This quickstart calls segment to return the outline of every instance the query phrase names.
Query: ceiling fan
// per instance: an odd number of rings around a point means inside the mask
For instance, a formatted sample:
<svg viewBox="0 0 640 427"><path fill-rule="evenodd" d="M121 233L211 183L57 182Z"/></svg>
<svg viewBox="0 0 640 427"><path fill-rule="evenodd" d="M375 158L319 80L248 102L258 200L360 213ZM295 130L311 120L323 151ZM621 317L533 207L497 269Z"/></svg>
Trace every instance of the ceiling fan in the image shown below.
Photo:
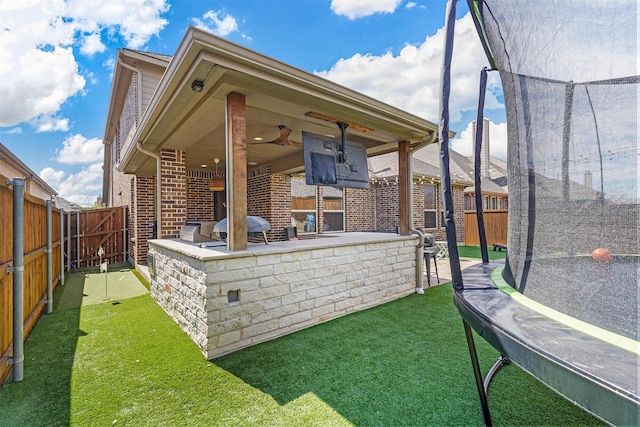
<svg viewBox="0 0 640 427"><path fill-rule="evenodd" d="M279 125L278 127L280 130L280 136L272 141L260 141L252 142L249 144L268 143L284 146L303 147L302 143L290 140L288 138L292 131L292 130L285 125Z"/></svg>

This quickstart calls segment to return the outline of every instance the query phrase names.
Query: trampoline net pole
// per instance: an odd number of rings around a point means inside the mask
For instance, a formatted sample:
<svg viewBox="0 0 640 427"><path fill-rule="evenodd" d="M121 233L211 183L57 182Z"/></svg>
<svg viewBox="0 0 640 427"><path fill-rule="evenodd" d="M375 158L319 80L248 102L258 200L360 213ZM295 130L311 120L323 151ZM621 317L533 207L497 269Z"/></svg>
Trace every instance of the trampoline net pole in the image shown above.
<svg viewBox="0 0 640 427"><path fill-rule="evenodd" d="M493 425L492 424L486 392L485 393L484 383L480 369L477 353L471 328L466 321L463 320L464 329L473 369L478 393L481 405L485 425L488 427Z"/></svg>

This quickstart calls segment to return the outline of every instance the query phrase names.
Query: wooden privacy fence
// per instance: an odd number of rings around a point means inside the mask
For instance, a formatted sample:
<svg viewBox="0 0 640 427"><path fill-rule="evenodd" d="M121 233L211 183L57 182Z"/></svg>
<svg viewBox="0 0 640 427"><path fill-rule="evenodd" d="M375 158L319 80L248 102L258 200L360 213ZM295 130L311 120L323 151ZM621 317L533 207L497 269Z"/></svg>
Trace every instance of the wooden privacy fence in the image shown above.
<svg viewBox="0 0 640 427"><path fill-rule="evenodd" d="M23 238L24 267L23 272L23 309L24 339L28 336L45 309L47 301L47 232L46 228L47 208L44 200L25 194L23 212L24 221ZM13 258L13 191L7 183L7 178L0 174L0 386L11 373L12 366L8 362L13 356ZM52 276L54 289L62 279L60 211L52 206Z"/></svg>
<svg viewBox="0 0 640 427"><path fill-rule="evenodd" d="M497 210L485 210L483 213L487 245L490 246L495 243L507 244L507 234L508 214L506 209L501 209ZM476 211L465 211L464 221L465 233L465 245L480 245Z"/></svg>
<svg viewBox="0 0 640 427"><path fill-rule="evenodd" d="M101 259L110 263L126 261L126 207L67 212L51 207L51 258L52 290L64 281L65 262L67 272L72 268L98 265ZM27 337L45 310L48 302L47 265L47 203L43 200L25 193L23 211L23 287L23 323L24 327L23 340ZM14 367L10 362L13 357L13 322L14 310L13 297L14 237L15 233L13 228L14 200L13 190L6 177L0 175L0 385L7 379ZM105 253L100 257L98 250L102 246Z"/></svg>

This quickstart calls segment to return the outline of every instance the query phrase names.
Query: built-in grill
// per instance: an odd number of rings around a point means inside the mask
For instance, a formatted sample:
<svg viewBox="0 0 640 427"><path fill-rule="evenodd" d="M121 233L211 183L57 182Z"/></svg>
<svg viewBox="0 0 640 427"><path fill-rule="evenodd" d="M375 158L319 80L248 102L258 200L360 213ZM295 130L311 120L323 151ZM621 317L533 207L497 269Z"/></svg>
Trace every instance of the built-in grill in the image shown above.
<svg viewBox="0 0 640 427"><path fill-rule="evenodd" d="M180 239L187 241L196 243L201 242L208 242L222 239L220 235L214 231L214 228L217 223L216 221L204 221L200 222L194 221L190 221L181 227L180 234Z"/></svg>
<svg viewBox="0 0 640 427"><path fill-rule="evenodd" d="M255 216L247 216L247 234L252 237L258 237L262 236L265 244L269 244L268 243L266 232L267 231L271 230L270 223L261 217ZM227 220L228 219L224 218L215 225L213 231L219 233L222 239L226 239L226 237L228 230Z"/></svg>

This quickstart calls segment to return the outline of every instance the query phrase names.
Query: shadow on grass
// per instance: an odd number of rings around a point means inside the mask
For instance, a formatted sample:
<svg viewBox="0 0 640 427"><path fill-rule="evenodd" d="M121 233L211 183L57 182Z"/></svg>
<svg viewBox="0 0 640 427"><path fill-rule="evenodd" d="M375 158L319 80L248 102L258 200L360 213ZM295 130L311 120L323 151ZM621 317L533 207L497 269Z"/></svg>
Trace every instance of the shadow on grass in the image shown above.
<svg viewBox="0 0 640 427"><path fill-rule="evenodd" d="M101 302L106 299L102 285L104 275L100 275L99 266L66 273L64 285L58 285L54 291L53 313L42 316L28 338L25 347L24 380L19 383L6 383L0 393L0 425L25 425L25 414L29 414L29 420L47 420L46 425L69 425L71 418L70 410L71 402L71 381L76 352L79 338L88 335L79 327L81 318L81 308L82 304ZM120 296L121 292L115 292L122 286L119 282L123 273L118 270L131 268L130 263L110 264L113 296ZM2 410L11 407L11 412ZM119 304L115 299L110 303Z"/></svg>
<svg viewBox="0 0 640 427"><path fill-rule="evenodd" d="M355 425L475 425L483 423L461 320L452 305L450 284L430 289L422 296L416 295L351 315L213 360L216 365L232 373L251 385L270 395L284 406L309 393L314 394ZM515 380L505 385L506 395L501 394L491 402L496 423L512 425L600 425L598 421L570 404L515 367L509 367ZM497 359L498 353L478 337L478 351L485 373ZM526 394L526 405L512 396Z"/></svg>
<svg viewBox="0 0 640 427"><path fill-rule="evenodd" d="M18 383L6 383L0 393L0 401L1 425L25 425L26 414L32 420L47 420L47 425L69 425L70 420L71 386L72 371L78 338L87 335L79 329L80 317L80 309L85 278L84 274L71 273L66 276L65 285L57 287L54 292L54 312L43 315L29 336L25 345L24 380ZM56 307L64 293L70 308L61 310ZM50 372L53 368L55 373Z"/></svg>

